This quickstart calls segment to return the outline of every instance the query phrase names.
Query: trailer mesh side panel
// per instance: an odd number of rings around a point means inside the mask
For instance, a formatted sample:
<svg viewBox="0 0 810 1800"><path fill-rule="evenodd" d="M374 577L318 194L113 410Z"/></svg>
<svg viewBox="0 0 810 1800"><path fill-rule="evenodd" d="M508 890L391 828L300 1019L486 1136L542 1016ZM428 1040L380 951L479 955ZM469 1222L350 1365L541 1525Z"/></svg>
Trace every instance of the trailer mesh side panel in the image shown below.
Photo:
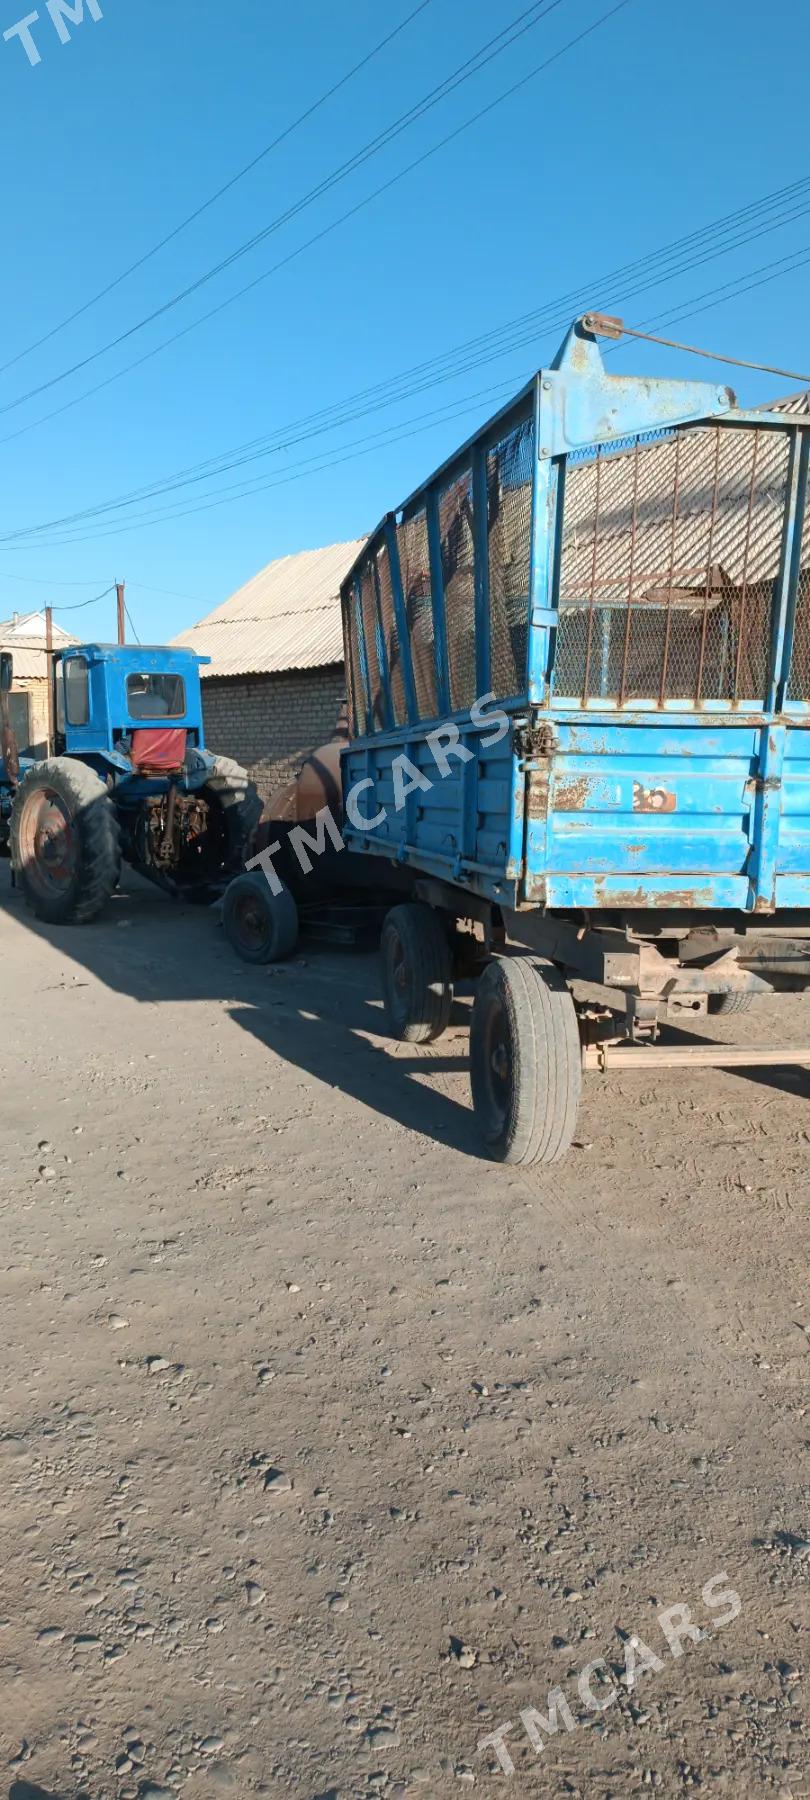
<svg viewBox="0 0 810 1800"><path fill-rule="evenodd" d="M387 723L385 712L385 699L380 673L377 640L377 628L378 618L373 567L371 561L366 561L360 575L362 612L371 701L371 729L375 731L384 728Z"/></svg>
<svg viewBox="0 0 810 1800"><path fill-rule="evenodd" d="M451 711L459 711L471 707L476 698L476 655L475 586L472 475L470 469L440 493L438 502L450 690Z"/></svg>
<svg viewBox="0 0 810 1800"><path fill-rule="evenodd" d="M534 424L526 420L492 448L487 456L488 531L491 649L491 690L501 700L522 694L526 690L531 560Z"/></svg>
<svg viewBox="0 0 810 1800"><path fill-rule="evenodd" d="M795 625L788 692L790 700L810 702L810 546L806 535L803 551L803 563L798 586Z"/></svg>
<svg viewBox="0 0 810 1800"><path fill-rule="evenodd" d="M569 457L565 485L560 576L560 622L557 634L554 683L557 695L589 701L765 701L768 683L773 599L779 567L787 494L788 439L779 431L712 426L639 437L621 445Z"/></svg>
<svg viewBox="0 0 810 1800"><path fill-rule="evenodd" d="M418 713L421 719L431 719L437 717L435 651L426 513L422 511L407 521L399 524L397 534L402 579L411 648Z"/></svg>
<svg viewBox="0 0 810 1800"><path fill-rule="evenodd" d="M804 515L799 579L797 589L795 621L788 688L788 699L799 702L810 702L810 484L804 498Z"/></svg>
<svg viewBox="0 0 810 1800"><path fill-rule="evenodd" d="M393 602L393 594L388 554L385 544L379 544L376 551L376 560L382 630L388 665L391 699L395 725L405 724L407 718L407 712L399 640Z"/></svg>
<svg viewBox="0 0 810 1800"><path fill-rule="evenodd" d="M360 679L353 606L350 597L344 592L342 603L344 650L346 670L348 715L353 735L357 735L364 729L364 711L362 697L362 685Z"/></svg>

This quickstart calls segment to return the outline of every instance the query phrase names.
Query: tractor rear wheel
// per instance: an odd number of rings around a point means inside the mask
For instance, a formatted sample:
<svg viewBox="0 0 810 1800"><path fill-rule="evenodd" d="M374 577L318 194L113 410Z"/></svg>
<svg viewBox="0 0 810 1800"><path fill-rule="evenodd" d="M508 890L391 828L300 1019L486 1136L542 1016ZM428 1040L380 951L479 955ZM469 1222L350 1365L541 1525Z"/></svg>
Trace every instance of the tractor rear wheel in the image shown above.
<svg viewBox="0 0 810 1800"><path fill-rule="evenodd" d="M262 804L256 788L245 769L232 759L216 755L212 772L208 777L202 794L213 799L223 815L224 859L227 873L234 874L244 866L251 840L261 817Z"/></svg>
<svg viewBox="0 0 810 1800"><path fill-rule="evenodd" d="M11 823L11 862L26 901L39 919L52 924L88 922L102 910L118 883L121 864L119 826L114 804L103 781L90 767L70 757L58 757L36 764L23 778L15 795Z"/></svg>

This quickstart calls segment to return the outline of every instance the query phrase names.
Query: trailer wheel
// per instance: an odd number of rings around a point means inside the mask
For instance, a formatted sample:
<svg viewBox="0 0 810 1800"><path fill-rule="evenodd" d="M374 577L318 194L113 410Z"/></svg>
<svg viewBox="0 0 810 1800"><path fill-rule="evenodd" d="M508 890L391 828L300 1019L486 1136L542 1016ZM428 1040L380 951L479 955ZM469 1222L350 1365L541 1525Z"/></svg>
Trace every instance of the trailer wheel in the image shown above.
<svg viewBox="0 0 810 1800"><path fill-rule="evenodd" d="M25 901L39 919L54 924L89 922L101 911L119 882L121 862L119 826L114 804L103 781L91 767L66 756L42 761L29 770L16 790L11 821L11 851L13 871L20 883Z"/></svg>
<svg viewBox="0 0 810 1800"><path fill-rule="evenodd" d="M387 914L381 936L381 949L386 1017L392 1036L401 1041L422 1045L435 1040L447 1029L453 1000L453 976L452 955L448 935L440 915L427 904L416 902L396 906Z"/></svg>
<svg viewBox="0 0 810 1800"><path fill-rule="evenodd" d="M555 967L520 955L493 961L479 980L473 1008L470 1043L471 1081L474 1112L486 1151L492 1159L514 1164L553 1163L565 1156L574 1134L581 1091L581 1049L575 1006L565 981Z"/></svg>
<svg viewBox="0 0 810 1800"><path fill-rule="evenodd" d="M223 928L228 941L242 959L252 964L265 964L282 960L293 952L298 942L299 930L298 910L291 894L285 887L275 895L262 872L242 874L231 882L224 896L222 918Z"/></svg>
<svg viewBox="0 0 810 1800"><path fill-rule="evenodd" d="M726 1015L746 1012L752 1007L755 995L745 992L708 995L708 1014L713 1015Z"/></svg>

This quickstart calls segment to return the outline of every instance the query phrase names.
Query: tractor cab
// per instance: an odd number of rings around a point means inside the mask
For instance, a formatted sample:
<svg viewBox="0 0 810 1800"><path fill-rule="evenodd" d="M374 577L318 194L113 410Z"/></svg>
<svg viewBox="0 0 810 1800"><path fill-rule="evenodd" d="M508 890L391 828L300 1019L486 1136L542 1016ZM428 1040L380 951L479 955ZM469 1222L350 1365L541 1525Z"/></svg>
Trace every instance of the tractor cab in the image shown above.
<svg viewBox="0 0 810 1800"><path fill-rule="evenodd" d="M207 660L188 650L159 646L111 646L91 643L62 651L56 659L54 673L54 708L57 753L75 756L113 768L120 774L175 776L185 767L189 751L205 751L199 668Z"/></svg>

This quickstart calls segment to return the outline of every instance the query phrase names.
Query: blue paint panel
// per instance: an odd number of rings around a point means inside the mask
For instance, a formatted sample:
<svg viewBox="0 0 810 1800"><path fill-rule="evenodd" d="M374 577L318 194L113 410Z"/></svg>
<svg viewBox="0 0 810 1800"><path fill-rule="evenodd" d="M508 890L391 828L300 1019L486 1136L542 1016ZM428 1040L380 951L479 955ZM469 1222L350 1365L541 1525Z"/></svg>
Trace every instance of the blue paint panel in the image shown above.
<svg viewBox="0 0 810 1800"><path fill-rule="evenodd" d="M200 667L212 659L182 648L147 646L115 646L90 644L70 648L61 655L57 680L72 660L85 659L88 664L89 720L83 727L66 724L66 741L68 752L81 757L96 755L108 756L114 751L117 738L142 726L169 726L193 732L196 748L204 749ZM127 684L128 676L143 675L177 675L183 679L185 694L185 713L171 718L133 719L130 712Z"/></svg>

